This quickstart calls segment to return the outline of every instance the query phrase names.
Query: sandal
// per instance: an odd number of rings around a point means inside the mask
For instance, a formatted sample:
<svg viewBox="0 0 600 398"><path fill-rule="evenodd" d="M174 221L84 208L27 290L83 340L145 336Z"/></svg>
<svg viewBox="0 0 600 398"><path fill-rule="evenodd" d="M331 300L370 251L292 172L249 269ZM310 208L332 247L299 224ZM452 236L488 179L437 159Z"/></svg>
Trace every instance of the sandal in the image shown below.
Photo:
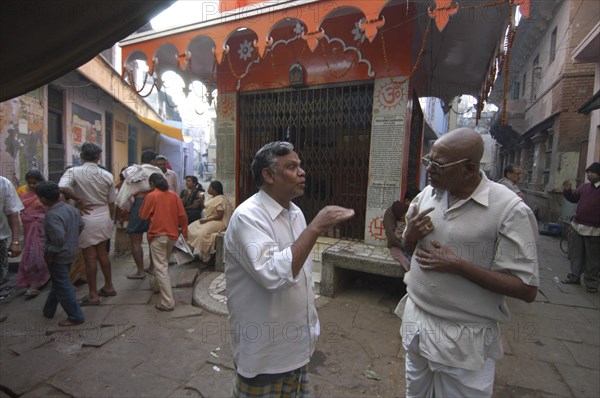
<svg viewBox="0 0 600 398"><path fill-rule="evenodd" d="M82 278L78 278L77 280L73 282L73 285L77 287L82 285L87 284L87 280L86 280Z"/></svg>
<svg viewBox="0 0 600 398"><path fill-rule="evenodd" d="M140 275L136 273L125 276L128 279L143 279L145 278L145 274L141 275Z"/></svg>
<svg viewBox="0 0 600 398"><path fill-rule="evenodd" d="M108 291L103 288L100 288L98 292L99 296L106 297L110 297L118 295L116 294L118 293L114 290L112 291Z"/></svg>
<svg viewBox="0 0 600 398"><path fill-rule="evenodd" d="M29 297L34 297L40 294L40 290L34 288L30 288L25 291L24 296Z"/></svg>
<svg viewBox="0 0 600 398"><path fill-rule="evenodd" d="M597 293L598 291L598 289L593 287L587 287L586 290L587 292L592 293Z"/></svg>
<svg viewBox="0 0 600 398"><path fill-rule="evenodd" d="M166 307L160 304L156 304L155 307L157 309L161 311L168 312L173 311L174 307Z"/></svg>
<svg viewBox="0 0 600 398"><path fill-rule="evenodd" d="M82 306L99 306L100 304L100 300L93 301L87 296L85 296L80 300L79 305Z"/></svg>
<svg viewBox="0 0 600 398"><path fill-rule="evenodd" d="M69 319L61 321L58 324L58 326L63 327L75 326L84 323L84 320L75 321L67 320Z"/></svg>
<svg viewBox="0 0 600 398"><path fill-rule="evenodd" d="M561 281L562 284L568 284L579 285L580 283L580 281L578 280L574 280L567 278L566 278Z"/></svg>

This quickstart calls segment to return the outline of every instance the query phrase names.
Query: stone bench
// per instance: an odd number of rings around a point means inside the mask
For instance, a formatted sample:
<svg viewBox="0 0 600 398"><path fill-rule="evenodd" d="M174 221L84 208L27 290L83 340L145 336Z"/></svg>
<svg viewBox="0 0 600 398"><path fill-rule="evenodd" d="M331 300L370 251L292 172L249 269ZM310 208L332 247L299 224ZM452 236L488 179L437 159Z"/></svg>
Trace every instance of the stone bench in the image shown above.
<svg viewBox="0 0 600 398"><path fill-rule="evenodd" d="M353 270L372 274L397 278L404 278L405 271L401 264L392 258L387 247L382 247L374 246L359 242L342 241L322 251L321 270L320 294L324 296L333 297L343 282L344 276L344 270Z"/></svg>

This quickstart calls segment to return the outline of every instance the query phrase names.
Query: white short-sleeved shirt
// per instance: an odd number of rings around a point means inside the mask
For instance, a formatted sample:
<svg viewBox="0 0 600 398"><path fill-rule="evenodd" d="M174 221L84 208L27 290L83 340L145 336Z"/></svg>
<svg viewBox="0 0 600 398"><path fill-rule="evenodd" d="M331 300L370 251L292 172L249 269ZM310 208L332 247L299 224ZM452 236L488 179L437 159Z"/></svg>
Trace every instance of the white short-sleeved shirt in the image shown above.
<svg viewBox="0 0 600 398"><path fill-rule="evenodd" d="M7 219L7 215L17 213L23 209L24 207L12 183L6 178L0 175L0 208L2 212L0 219L1 223L0 228L0 241L11 237L11 230Z"/></svg>
<svg viewBox="0 0 600 398"><path fill-rule="evenodd" d="M98 166L95 162L87 162L80 166L73 167L65 171L58 184L62 188L70 188L88 204L95 206L100 206L115 202L115 186L112 174Z"/></svg>
<svg viewBox="0 0 600 398"><path fill-rule="evenodd" d="M287 372L301 367L308 363L313 352L320 329L315 303L314 283L312 276L312 258L308 258L295 279L292 274L292 253L290 247L306 228L306 221L300 209L292 202L287 210L261 190L239 206L232 216L225 237L225 268L227 291L227 303L229 311L229 327L228 336L231 341L237 372L244 377L253 377L259 374L269 374Z"/></svg>
<svg viewBox="0 0 600 398"><path fill-rule="evenodd" d="M173 191L178 195L180 194L179 189L179 183L177 174L172 170L168 169L166 173L164 173L164 177L167 181L168 183L169 189Z"/></svg>

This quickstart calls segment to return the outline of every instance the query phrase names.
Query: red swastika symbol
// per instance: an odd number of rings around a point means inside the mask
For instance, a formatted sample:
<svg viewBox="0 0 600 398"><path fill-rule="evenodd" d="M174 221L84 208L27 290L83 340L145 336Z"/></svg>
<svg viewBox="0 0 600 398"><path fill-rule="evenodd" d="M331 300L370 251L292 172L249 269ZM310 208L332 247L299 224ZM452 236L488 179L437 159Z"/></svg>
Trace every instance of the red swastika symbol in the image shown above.
<svg viewBox="0 0 600 398"><path fill-rule="evenodd" d="M381 216L377 216L379 217L376 217L371 220L369 228L371 237L377 240L383 241L388 239L385 235L385 230L383 226L383 219Z"/></svg>

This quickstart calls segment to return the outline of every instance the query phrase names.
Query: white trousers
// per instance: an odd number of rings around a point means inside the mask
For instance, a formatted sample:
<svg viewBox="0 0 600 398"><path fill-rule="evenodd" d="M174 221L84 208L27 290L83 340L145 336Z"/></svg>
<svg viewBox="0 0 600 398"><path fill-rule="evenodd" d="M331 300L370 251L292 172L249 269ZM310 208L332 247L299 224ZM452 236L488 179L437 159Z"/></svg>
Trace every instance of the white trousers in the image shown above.
<svg viewBox="0 0 600 398"><path fill-rule="evenodd" d="M172 308L175 306L175 302L172 291L168 267L168 261L174 246L176 240L168 238L166 235L160 235L154 237L150 243L150 251L154 266L154 277L160 291L161 299L160 303L163 307Z"/></svg>
<svg viewBox="0 0 600 398"><path fill-rule="evenodd" d="M406 355L406 398L457 398L467 397L471 398L486 397L492 397L495 371L495 360L488 358L481 369L476 371L446 366L428 359L422 356L419 349L419 337L417 333L408 346L404 344Z"/></svg>

